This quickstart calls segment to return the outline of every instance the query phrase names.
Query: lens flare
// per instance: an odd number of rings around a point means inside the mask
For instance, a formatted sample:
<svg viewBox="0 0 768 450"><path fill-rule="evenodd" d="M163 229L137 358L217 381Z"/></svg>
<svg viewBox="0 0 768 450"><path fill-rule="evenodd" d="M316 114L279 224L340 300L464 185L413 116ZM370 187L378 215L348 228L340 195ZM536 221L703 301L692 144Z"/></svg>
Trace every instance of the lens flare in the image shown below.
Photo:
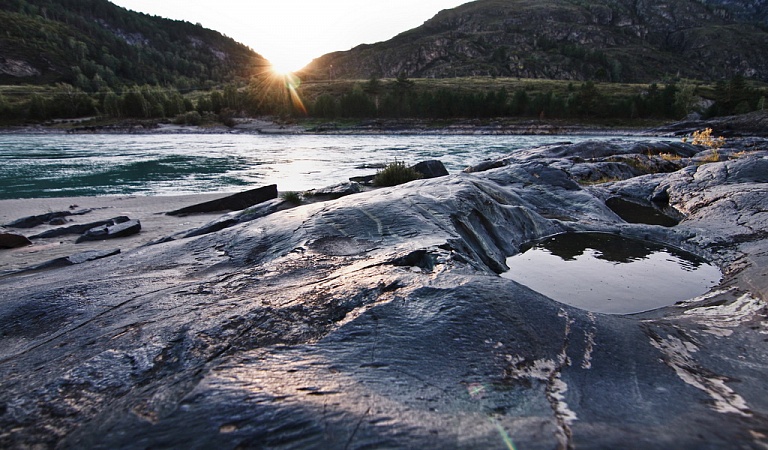
<svg viewBox="0 0 768 450"><path fill-rule="evenodd" d="M248 89L248 94L251 98L255 106L255 113L274 114L292 114L297 113L307 115L307 110L300 96L299 89L301 82L300 78L292 72L281 72L273 65L261 67L252 77Z"/></svg>

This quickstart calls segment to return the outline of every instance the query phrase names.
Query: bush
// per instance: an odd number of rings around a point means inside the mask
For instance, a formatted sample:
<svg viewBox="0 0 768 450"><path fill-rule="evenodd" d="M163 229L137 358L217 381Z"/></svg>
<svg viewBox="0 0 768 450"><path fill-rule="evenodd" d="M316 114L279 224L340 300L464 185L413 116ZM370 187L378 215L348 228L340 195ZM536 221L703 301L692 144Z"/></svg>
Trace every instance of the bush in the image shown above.
<svg viewBox="0 0 768 450"><path fill-rule="evenodd" d="M290 191L282 194L281 197L285 202L295 205L300 205L302 202L301 196L299 193Z"/></svg>
<svg viewBox="0 0 768 450"><path fill-rule="evenodd" d="M192 111L179 115L174 119L174 123L178 125L188 125L199 126L202 122L202 116L196 111Z"/></svg>
<svg viewBox="0 0 768 450"><path fill-rule="evenodd" d="M406 166L404 162L395 161L377 173L373 181L373 185L379 187L395 186L419 179L423 178L423 175L410 167Z"/></svg>

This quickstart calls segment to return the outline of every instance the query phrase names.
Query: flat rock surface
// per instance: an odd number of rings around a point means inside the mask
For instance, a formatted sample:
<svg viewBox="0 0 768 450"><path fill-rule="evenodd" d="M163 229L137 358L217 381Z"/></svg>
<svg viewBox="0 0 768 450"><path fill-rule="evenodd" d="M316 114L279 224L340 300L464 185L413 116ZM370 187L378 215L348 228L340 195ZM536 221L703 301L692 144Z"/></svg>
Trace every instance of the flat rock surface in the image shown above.
<svg viewBox="0 0 768 450"><path fill-rule="evenodd" d="M718 163L698 164L684 156L675 171L656 172L667 162L647 149L631 163L625 158L629 144L594 144L518 152L484 170L427 180L279 211L196 236L142 248L95 262L36 274L0 278L0 446L79 448L382 448L670 448L679 449L763 448L768 444L768 356L765 300L768 293L768 190L766 150L758 149ZM558 303L502 276L506 259L527 242L566 231L610 232L680 247L712 261L724 271L723 281L706 296L631 317L591 313ZM664 198L685 217L674 227L624 222L604 202L617 196L636 201ZM603 184L591 181L610 162L612 176L625 175Z"/></svg>

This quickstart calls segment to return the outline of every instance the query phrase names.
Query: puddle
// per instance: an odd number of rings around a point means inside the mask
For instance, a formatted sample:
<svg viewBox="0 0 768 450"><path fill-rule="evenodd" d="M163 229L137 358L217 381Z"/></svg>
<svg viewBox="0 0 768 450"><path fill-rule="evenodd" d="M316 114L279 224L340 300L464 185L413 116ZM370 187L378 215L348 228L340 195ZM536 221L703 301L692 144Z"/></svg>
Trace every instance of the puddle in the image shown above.
<svg viewBox="0 0 768 450"><path fill-rule="evenodd" d="M680 219L682 215L671 207L668 206L665 208L669 214L657 208L633 202L617 197L612 197L605 203L608 207L625 221L629 223L636 223L669 227L673 227L679 224Z"/></svg>
<svg viewBox="0 0 768 450"><path fill-rule="evenodd" d="M566 233L553 236L532 244L520 254L507 258L507 266L511 269L501 276L515 281L560 302L589 311L612 314L628 314L646 311L666 306L705 294L720 281L722 275L718 268L690 253L668 246L606 233Z"/></svg>

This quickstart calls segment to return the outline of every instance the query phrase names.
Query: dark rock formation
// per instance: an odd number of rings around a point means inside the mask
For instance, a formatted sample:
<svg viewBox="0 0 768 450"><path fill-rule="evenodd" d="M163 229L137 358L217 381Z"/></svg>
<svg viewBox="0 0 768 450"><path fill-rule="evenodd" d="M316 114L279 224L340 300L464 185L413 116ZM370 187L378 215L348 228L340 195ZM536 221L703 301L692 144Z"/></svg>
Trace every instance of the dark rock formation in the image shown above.
<svg viewBox="0 0 768 450"><path fill-rule="evenodd" d="M58 237L60 236L76 234L77 235L82 234L94 228L114 225L120 223L126 222L131 219L126 216L120 216L110 219L83 224L79 224L53 229L31 236L30 239L37 239Z"/></svg>
<svg viewBox="0 0 768 450"><path fill-rule="evenodd" d="M442 162L438 160L429 160L427 161L423 161L418 163L412 167L414 170L423 175L424 179L435 178L450 175Z"/></svg>
<svg viewBox="0 0 768 450"><path fill-rule="evenodd" d="M76 243L79 243L89 241L113 239L130 236L139 233L141 230L141 224L139 220L134 219L118 223L111 225L104 225L93 228L87 231L77 239Z"/></svg>
<svg viewBox="0 0 768 450"><path fill-rule="evenodd" d="M697 165L684 158L679 171L646 174L602 184L585 184L569 170L630 153L631 144L548 147L515 153L489 170L426 180L251 217L228 215L239 223L219 231L144 248L90 264L0 280L0 446L80 448L218 447L233 448L526 448L760 448L768 444L766 309L768 253L768 152L760 151L718 163ZM554 301L498 274L523 244L566 231L607 232L685 249L718 264L725 274L719 286L703 297L638 315L624 316L590 313ZM647 200L661 192L685 218L675 227L626 223L604 204L611 197ZM614 163L631 166L629 158Z"/></svg>
<svg viewBox="0 0 768 450"><path fill-rule="evenodd" d="M6 233L0 232L0 249L8 249L17 248L30 245L33 243L25 236L11 233Z"/></svg>
<svg viewBox="0 0 768 450"><path fill-rule="evenodd" d="M267 186L239 193L215 200L187 207L167 213L169 215L175 216L199 213L204 213L224 211L236 211L245 209L257 204L278 198L277 184Z"/></svg>
<svg viewBox="0 0 768 450"><path fill-rule="evenodd" d="M26 217L14 221L3 226L13 228L33 228L48 223L53 220L74 215L85 215L93 211L89 209L84 209L86 210L52 212L44 214Z"/></svg>

